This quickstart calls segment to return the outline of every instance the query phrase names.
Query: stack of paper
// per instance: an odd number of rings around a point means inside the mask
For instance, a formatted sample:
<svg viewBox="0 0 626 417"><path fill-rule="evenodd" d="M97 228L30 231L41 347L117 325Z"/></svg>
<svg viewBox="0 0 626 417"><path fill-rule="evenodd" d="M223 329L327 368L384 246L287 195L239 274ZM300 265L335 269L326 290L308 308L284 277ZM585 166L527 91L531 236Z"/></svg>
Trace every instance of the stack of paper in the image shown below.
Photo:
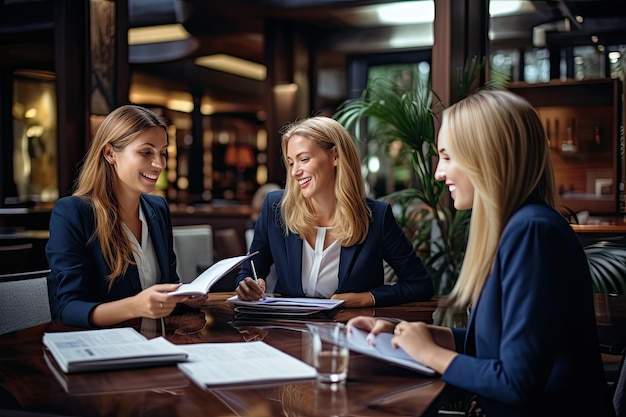
<svg viewBox="0 0 626 417"><path fill-rule="evenodd" d="M337 300L314 298L298 297L294 298L282 297L269 297L256 301L246 301L240 300L236 295L226 300L236 305L235 312L238 313L252 315L268 315L277 316L281 315L294 316L310 316L325 312L333 312L344 304L344 300Z"/></svg>
<svg viewBox="0 0 626 417"><path fill-rule="evenodd" d="M143 366L153 366L169 364L186 360L188 354L178 346L161 337L149 340L131 327L118 328L48 333L44 333L43 343L52 355L62 371L66 373L129 368Z"/></svg>
<svg viewBox="0 0 626 417"><path fill-rule="evenodd" d="M135 369L115 370L115 377L109 371L82 373L66 373L61 370L56 362L48 352L44 351L44 359L50 370L58 382L69 395L77 396L88 395L96 395L158 390L160 391L182 389L189 385L189 380L175 366L148 368L144 368L139 372Z"/></svg>

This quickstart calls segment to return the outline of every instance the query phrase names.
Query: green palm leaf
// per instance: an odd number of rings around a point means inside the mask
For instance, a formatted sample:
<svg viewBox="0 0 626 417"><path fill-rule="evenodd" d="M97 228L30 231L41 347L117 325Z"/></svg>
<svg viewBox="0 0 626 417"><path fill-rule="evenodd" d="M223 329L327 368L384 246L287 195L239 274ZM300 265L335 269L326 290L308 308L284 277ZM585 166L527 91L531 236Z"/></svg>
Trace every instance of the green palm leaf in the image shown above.
<svg viewBox="0 0 626 417"><path fill-rule="evenodd" d="M608 293L626 294L626 245L617 242L607 241L601 241L584 246L584 248L591 274L593 284L595 292Z"/></svg>

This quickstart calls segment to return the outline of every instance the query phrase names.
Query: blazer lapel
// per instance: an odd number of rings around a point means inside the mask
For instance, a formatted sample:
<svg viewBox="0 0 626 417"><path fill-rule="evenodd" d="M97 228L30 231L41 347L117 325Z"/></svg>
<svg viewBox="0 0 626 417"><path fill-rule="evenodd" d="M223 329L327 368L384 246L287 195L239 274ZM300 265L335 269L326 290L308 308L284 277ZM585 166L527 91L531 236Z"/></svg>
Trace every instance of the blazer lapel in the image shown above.
<svg viewBox="0 0 626 417"><path fill-rule="evenodd" d="M363 245L359 244L348 247L341 247L340 254L339 270L338 281L338 290L341 288L344 282L347 278L351 270L355 260L362 246Z"/></svg>
<svg viewBox="0 0 626 417"><path fill-rule="evenodd" d="M299 280L285 279L284 281L290 284L293 283L294 287L289 289L291 293L301 295L299 296L304 296L304 292L302 288L302 253L304 241L294 234L289 233L285 243L287 251L286 252L289 275L301 278Z"/></svg>
<svg viewBox="0 0 626 417"><path fill-rule="evenodd" d="M137 293L141 292L142 290L137 266L133 264L131 264L130 266L129 264L127 271L126 276L133 290Z"/></svg>
<svg viewBox="0 0 626 417"><path fill-rule="evenodd" d="M169 272L169 259L168 250L166 246L166 242L163 238L161 230L161 225L154 210L146 201L142 196L141 201L141 205L143 210L154 249L157 262L161 272L161 282L168 282L167 276Z"/></svg>

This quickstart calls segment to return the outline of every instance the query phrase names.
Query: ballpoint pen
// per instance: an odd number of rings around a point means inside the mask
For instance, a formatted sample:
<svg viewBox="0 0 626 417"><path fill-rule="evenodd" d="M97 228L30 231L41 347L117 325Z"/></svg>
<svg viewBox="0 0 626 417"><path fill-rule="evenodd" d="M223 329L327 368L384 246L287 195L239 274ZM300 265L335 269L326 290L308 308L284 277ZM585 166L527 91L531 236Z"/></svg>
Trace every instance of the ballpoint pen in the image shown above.
<svg viewBox="0 0 626 417"><path fill-rule="evenodd" d="M251 260L251 266L255 283L258 285L258 278L256 270L254 263L255 262Z"/></svg>

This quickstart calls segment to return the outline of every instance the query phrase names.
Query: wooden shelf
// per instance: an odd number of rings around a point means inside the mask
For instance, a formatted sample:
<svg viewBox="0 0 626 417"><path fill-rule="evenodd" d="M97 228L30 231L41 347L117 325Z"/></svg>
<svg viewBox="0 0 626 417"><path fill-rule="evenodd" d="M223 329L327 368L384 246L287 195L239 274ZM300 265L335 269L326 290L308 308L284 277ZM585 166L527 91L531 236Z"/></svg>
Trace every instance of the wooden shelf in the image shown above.
<svg viewBox="0 0 626 417"><path fill-rule="evenodd" d="M619 128L622 124L621 105L621 81L612 79L598 79L581 81L569 80L565 81L553 80L547 83L530 84L522 82L509 83L509 90L527 99L537 110L544 126L551 148L551 157L554 169L556 186L560 194L557 204L561 207L566 207L575 212L586 210L594 214L618 214L620 194L619 186L623 181L623 172L619 177L618 138ZM576 152L563 152L560 145L571 141L575 147ZM604 188L598 191L598 187Z"/></svg>

